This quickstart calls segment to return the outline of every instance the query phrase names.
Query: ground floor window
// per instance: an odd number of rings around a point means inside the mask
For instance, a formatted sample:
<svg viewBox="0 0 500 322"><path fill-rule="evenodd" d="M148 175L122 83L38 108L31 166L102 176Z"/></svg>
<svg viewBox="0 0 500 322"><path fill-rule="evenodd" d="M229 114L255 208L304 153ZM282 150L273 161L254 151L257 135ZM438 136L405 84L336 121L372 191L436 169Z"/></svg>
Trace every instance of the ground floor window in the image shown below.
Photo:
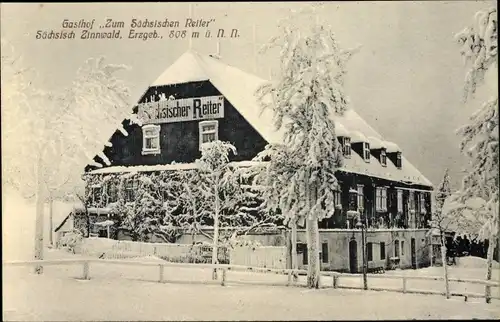
<svg viewBox="0 0 500 322"><path fill-rule="evenodd" d="M385 244L384 242L380 242L380 259L383 260L385 259Z"/></svg>
<svg viewBox="0 0 500 322"><path fill-rule="evenodd" d="M396 240L394 242L394 255L395 257L399 257L399 242L400 241Z"/></svg>
<svg viewBox="0 0 500 322"><path fill-rule="evenodd" d="M367 246L367 260L369 261L373 261L373 245L370 241L366 246Z"/></svg>
<svg viewBox="0 0 500 322"><path fill-rule="evenodd" d="M322 258L322 262L324 263L328 263L328 243L322 243L322 252L321 250Z"/></svg>

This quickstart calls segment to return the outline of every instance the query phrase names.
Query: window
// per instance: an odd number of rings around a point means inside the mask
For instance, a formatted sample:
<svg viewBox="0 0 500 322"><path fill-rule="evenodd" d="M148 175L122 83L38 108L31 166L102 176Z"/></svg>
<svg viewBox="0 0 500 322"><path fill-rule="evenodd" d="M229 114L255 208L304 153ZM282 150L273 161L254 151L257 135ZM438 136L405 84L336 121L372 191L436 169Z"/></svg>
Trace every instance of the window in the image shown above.
<svg viewBox="0 0 500 322"><path fill-rule="evenodd" d="M364 186L362 185L357 185L357 201L358 209L364 209L364 197L363 190Z"/></svg>
<svg viewBox="0 0 500 322"><path fill-rule="evenodd" d="M336 190L335 192L334 190L334 204L335 206L340 205L342 205L341 195L341 191L340 190Z"/></svg>
<svg viewBox="0 0 500 322"><path fill-rule="evenodd" d="M421 214L425 214L426 212L425 199L425 195L422 191L419 195L420 205L420 212Z"/></svg>
<svg viewBox="0 0 500 322"><path fill-rule="evenodd" d="M397 211L398 213L402 213L403 211L403 191L399 189L397 191Z"/></svg>
<svg viewBox="0 0 500 322"><path fill-rule="evenodd" d="M343 152L344 156L349 158L351 155L351 141L349 137L344 137L343 140Z"/></svg>
<svg viewBox="0 0 500 322"><path fill-rule="evenodd" d="M125 202L131 202L135 201L135 192L137 189L137 181L135 180L127 180L126 184L125 185Z"/></svg>
<svg viewBox="0 0 500 322"><path fill-rule="evenodd" d="M303 243L298 243L297 242L296 247L297 254L301 254L302 253L303 260L303 264L306 265L308 264L308 258L307 245Z"/></svg>
<svg viewBox="0 0 500 322"><path fill-rule="evenodd" d="M414 212L415 208L415 200L414 193L415 192L411 191L409 193L409 208L410 212L412 209Z"/></svg>
<svg viewBox="0 0 500 322"><path fill-rule="evenodd" d="M324 263L328 263L328 243L322 243L322 252L321 250L322 258L322 262Z"/></svg>
<svg viewBox="0 0 500 322"><path fill-rule="evenodd" d="M203 121L199 123L199 134L200 150L202 144L212 142L218 140L218 121Z"/></svg>
<svg viewBox="0 0 500 322"><path fill-rule="evenodd" d="M142 153L143 155L150 154L156 154L160 153L160 125L150 125L152 124L143 126L143 146Z"/></svg>
<svg viewBox="0 0 500 322"><path fill-rule="evenodd" d="M117 202L118 198L118 188L115 182L109 182L107 186L108 197L108 201L112 203L115 202Z"/></svg>
<svg viewBox="0 0 500 322"><path fill-rule="evenodd" d="M399 169L403 168L402 167L402 161L401 152L397 152L397 154L396 167Z"/></svg>
<svg viewBox="0 0 500 322"><path fill-rule="evenodd" d="M376 211L387 211L387 188L385 187L377 187L376 190Z"/></svg>
<svg viewBox="0 0 500 322"><path fill-rule="evenodd" d="M404 256L404 241L401 241L401 255Z"/></svg>
<svg viewBox="0 0 500 322"><path fill-rule="evenodd" d="M381 165L385 167L387 166L387 159L386 152L383 148L381 151L380 158Z"/></svg>
<svg viewBox="0 0 500 322"><path fill-rule="evenodd" d="M363 142L363 156L365 161L368 162L370 161L370 150L369 143L365 142Z"/></svg>
<svg viewBox="0 0 500 322"><path fill-rule="evenodd" d="M399 257L399 242L400 241L396 240L394 242L394 253L395 257Z"/></svg>
<svg viewBox="0 0 500 322"><path fill-rule="evenodd" d="M373 245L370 241L366 246L367 246L367 260L369 261L373 261Z"/></svg>
<svg viewBox="0 0 500 322"><path fill-rule="evenodd" d="M385 244L384 242L380 242L380 259L383 260L385 259Z"/></svg>
<svg viewBox="0 0 500 322"><path fill-rule="evenodd" d="M101 185L95 185L91 187L91 188L92 203L95 205L101 204L100 203L102 199L102 194L103 190Z"/></svg>

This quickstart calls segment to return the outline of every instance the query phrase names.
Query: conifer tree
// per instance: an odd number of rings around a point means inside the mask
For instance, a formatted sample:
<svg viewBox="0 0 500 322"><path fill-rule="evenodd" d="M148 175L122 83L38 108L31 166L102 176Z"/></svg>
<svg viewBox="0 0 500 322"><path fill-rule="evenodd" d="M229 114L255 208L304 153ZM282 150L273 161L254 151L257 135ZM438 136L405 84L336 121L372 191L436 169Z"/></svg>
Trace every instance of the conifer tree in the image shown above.
<svg viewBox="0 0 500 322"><path fill-rule="evenodd" d="M495 92L470 118L469 123L460 128L458 132L462 137L461 149L469 158L469 170L463 179L462 188L460 195L460 199L465 205L469 199L482 198L481 206L471 209L475 215L474 220L480 224L470 223L471 228L479 226L479 230L475 231L481 239L488 239L489 243L487 259L487 270L486 279L490 281L491 275L493 252L499 237L499 217L498 213L499 201L499 160L498 93L495 86ZM493 7L486 10L482 10L476 13L472 24L456 35L456 39L461 48L460 52L466 65L466 76L464 90L464 102L474 99L478 86L484 83L487 70L498 69L497 61L498 57L497 36L497 9ZM486 286L486 302L490 301L490 288Z"/></svg>
<svg viewBox="0 0 500 322"><path fill-rule="evenodd" d="M278 47L280 51L280 75L277 80L263 86L256 92L262 107L272 109L274 113L274 124L277 132L284 132L284 144L268 146L258 159L269 159L266 170L260 176L260 184L266 187L264 199L269 210L280 210L291 227L305 223L309 258L307 284L311 288L318 288L320 271L318 221L331 216L335 212L334 193L338 185L335 172L341 166L342 158L341 147L335 135L334 119L336 115L342 115L347 108L348 100L343 87L345 73L345 64L353 51L342 51L329 27L317 24L302 30L298 30L296 21L285 21L281 27L281 35L272 39L268 47ZM315 10L307 17L315 20Z"/></svg>

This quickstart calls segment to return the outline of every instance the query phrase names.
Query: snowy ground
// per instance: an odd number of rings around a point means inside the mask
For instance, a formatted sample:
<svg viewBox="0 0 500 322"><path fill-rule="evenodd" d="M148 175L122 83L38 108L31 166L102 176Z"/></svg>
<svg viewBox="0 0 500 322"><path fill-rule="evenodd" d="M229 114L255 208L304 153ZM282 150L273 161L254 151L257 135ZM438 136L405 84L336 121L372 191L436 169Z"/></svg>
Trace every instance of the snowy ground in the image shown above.
<svg viewBox="0 0 500 322"><path fill-rule="evenodd" d="M82 265L51 267L46 267L44 276L33 276L28 269L11 267L4 269L4 295L3 304L5 320L175 320L300 320L349 319L443 319L500 318L499 302L495 301L489 305L480 299L471 299L467 302L457 297L447 301L443 296L430 295L418 295L387 292L332 289L310 290L298 287L254 285L241 284L241 282L286 283L286 276L279 275L236 272L228 272L228 285L224 287L210 281L210 269L165 268L164 277L171 282L163 284L157 283L158 267L138 267L92 264L90 268L91 281L78 280L82 273ZM47 258L82 258L55 250L47 252ZM344 284L361 282L345 278ZM322 283L329 284L331 280L324 278ZM142 260L159 261L155 257ZM305 281L302 276L299 283L304 285ZM411 274L412 271L405 271L400 273Z"/></svg>
<svg viewBox="0 0 500 322"><path fill-rule="evenodd" d="M33 258L35 228L35 221L36 217L34 200L29 201L24 199L15 191L6 186L2 193L2 255L3 259L14 260L28 260ZM57 227L71 211L73 205L55 200L53 207L53 230ZM44 242L48 246L50 226L48 212L48 205L45 205L44 230Z"/></svg>

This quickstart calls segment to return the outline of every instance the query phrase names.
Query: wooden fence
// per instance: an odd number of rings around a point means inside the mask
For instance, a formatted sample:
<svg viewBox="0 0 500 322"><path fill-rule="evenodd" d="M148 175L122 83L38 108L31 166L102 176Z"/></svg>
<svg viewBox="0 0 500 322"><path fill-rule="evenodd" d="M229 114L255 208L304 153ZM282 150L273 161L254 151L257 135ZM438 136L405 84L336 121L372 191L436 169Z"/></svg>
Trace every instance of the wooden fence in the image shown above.
<svg viewBox="0 0 500 322"><path fill-rule="evenodd" d="M94 256L98 257L102 256L107 259L124 259L150 256L154 256L162 258L174 259L178 259L189 255L202 257L211 258L211 246L202 244L185 244L163 243L151 243L101 238L85 238L77 248L75 252L85 255ZM222 246L219 249L219 261L224 263L229 261L229 257L228 250Z"/></svg>
<svg viewBox="0 0 500 322"><path fill-rule="evenodd" d="M228 271L249 271L259 273L270 273L282 275L286 275L287 279L279 283L272 283L272 285L284 285L288 286L299 285L293 278L294 273L303 275L308 273L304 270L283 269L254 267L240 265L214 264L177 263L167 262L144 262L123 260L101 259L60 259L56 260L40 260L3 262L3 266L30 266L77 265L82 265L82 279L90 279L90 264L122 265L154 267L158 267L158 282L165 283L164 267L192 268L200 268L217 269L222 273L219 282L223 286L229 282L237 284L245 284L244 282L236 280L229 280L228 275ZM407 281L414 280L443 281L443 277L427 276L411 276L397 275L367 274L368 279L380 279L401 280L401 288L372 287L368 287L368 290L379 291L387 291L418 294L447 295L444 291L413 289L407 288ZM341 285L341 279L357 277L362 278L362 274L348 274L333 272L321 272L321 276L327 276L332 278L332 283L329 285L322 285L321 288L350 289L363 289L363 286L351 286ZM489 281L473 279L449 278L449 282L454 282L480 285L484 285L485 288L500 287L500 281ZM461 292L450 292L449 296L454 296L476 298L487 298L485 294ZM495 299L500 300L500 296L492 295L486 300ZM253 282L250 284L262 284L269 285L269 283L257 283Z"/></svg>

